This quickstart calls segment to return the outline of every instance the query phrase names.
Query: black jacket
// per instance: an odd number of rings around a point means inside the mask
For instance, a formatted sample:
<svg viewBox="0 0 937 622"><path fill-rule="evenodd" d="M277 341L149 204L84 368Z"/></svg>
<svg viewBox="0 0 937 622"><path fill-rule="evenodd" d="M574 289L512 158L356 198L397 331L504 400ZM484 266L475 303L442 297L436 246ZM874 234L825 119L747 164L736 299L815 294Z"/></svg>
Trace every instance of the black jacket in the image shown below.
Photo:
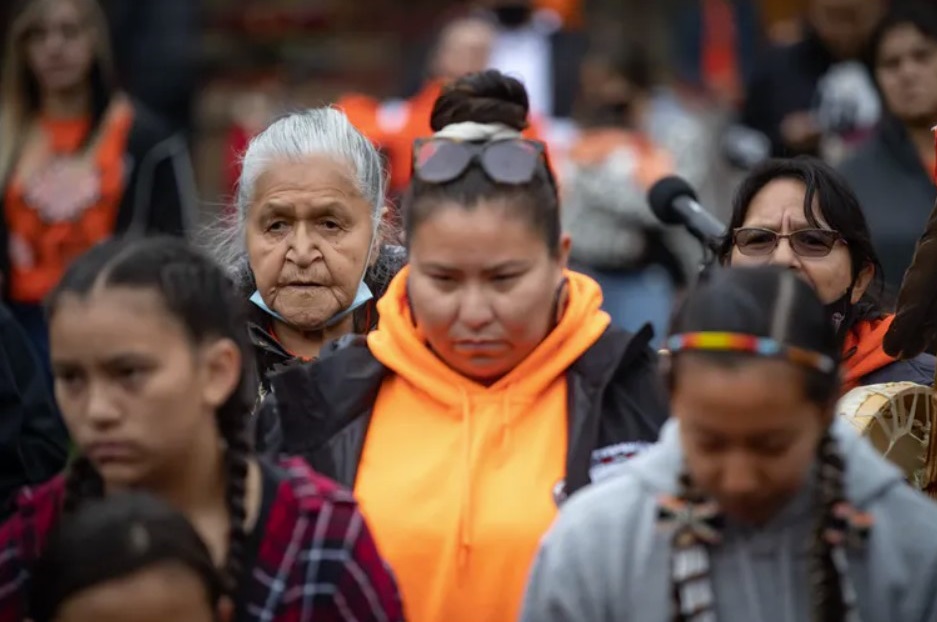
<svg viewBox="0 0 937 622"><path fill-rule="evenodd" d="M875 135L852 156L841 164L840 169L859 199L871 234L873 244L883 267L885 281L891 294L897 294L905 272L910 265L917 241L923 232L937 197L937 188L904 127L895 118L887 117L881 123Z"/></svg>
<svg viewBox="0 0 937 622"><path fill-rule="evenodd" d="M20 488L41 483L53 477L65 467L68 450L68 435L56 409L46 377L28 339L6 307L0 304L0 519L5 518Z"/></svg>
<svg viewBox="0 0 937 622"><path fill-rule="evenodd" d="M114 233L163 233L180 235L193 229L196 221L198 203L187 145L182 137L172 133L162 121L144 107L134 102L134 118L127 140L124 158L129 173L118 211ZM0 274L9 274L10 262L7 225L5 219L5 188L0 188ZM3 291L8 292L6 279Z"/></svg>
<svg viewBox="0 0 937 622"><path fill-rule="evenodd" d="M302 456L317 471L350 488L354 485L374 404L382 382L391 372L372 356L363 337L351 336L340 341L316 362L285 369L270 376L272 395L266 399L259 414L257 440L263 451ZM592 468L627 459L642 444L655 442L660 429L669 415L658 371L656 354L647 346L653 331L647 326L635 335L612 327L567 370L568 396L568 444L565 485L558 493L559 501L592 482Z"/></svg>

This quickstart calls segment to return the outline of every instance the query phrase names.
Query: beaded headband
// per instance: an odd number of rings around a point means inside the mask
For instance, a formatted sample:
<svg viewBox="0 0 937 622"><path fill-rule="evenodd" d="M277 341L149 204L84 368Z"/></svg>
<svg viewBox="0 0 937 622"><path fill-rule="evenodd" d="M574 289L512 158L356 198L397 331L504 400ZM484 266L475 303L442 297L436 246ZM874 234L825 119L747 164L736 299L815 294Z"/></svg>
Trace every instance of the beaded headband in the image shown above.
<svg viewBox="0 0 937 622"><path fill-rule="evenodd" d="M834 360L826 355L794 346L784 345L773 339L740 333L720 332L691 332L672 335L666 340L667 349L672 353L683 351L709 351L742 352L768 357L781 357L800 365L813 368L824 373L832 373L836 367Z"/></svg>

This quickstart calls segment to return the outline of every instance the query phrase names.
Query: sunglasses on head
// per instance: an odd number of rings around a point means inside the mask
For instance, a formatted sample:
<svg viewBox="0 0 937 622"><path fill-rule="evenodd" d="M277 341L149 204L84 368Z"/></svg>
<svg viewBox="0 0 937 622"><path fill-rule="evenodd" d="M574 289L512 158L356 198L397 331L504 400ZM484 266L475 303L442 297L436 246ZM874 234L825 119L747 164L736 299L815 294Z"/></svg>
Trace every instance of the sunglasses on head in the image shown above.
<svg viewBox="0 0 937 622"><path fill-rule="evenodd" d="M768 229L758 228L738 228L733 233L733 241L735 246L741 254L749 256L767 256L774 252L780 244L781 239L787 239L794 253L802 257L817 258L824 257L830 254L838 242L847 243L838 232L825 229L803 229L787 234L783 234Z"/></svg>
<svg viewBox="0 0 937 622"><path fill-rule="evenodd" d="M414 141L413 176L424 182L438 184L450 182L462 176L472 163L477 161L487 176L496 183L519 185L531 182L534 178L541 162L545 162L545 149L543 144L537 141L515 138L481 143L467 142L444 138L433 137Z"/></svg>

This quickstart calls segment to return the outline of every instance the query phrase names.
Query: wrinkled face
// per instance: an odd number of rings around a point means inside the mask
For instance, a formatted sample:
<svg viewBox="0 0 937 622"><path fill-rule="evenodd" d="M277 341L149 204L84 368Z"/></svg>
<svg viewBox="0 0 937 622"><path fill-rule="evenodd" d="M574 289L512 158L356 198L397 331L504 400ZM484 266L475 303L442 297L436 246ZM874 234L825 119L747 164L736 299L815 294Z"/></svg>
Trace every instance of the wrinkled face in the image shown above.
<svg viewBox="0 0 937 622"><path fill-rule="evenodd" d="M55 622L161 622L169 620L192 622L214 622L218 619L206 589L194 572L176 564L162 564L81 591L62 603L55 617Z"/></svg>
<svg viewBox="0 0 937 622"><path fill-rule="evenodd" d="M214 411L232 394L239 377L240 359L236 345L227 340L195 347L181 324L166 310L161 298L153 290L108 286L84 296L66 293L59 299L50 323L50 343L56 398L73 441L98 470L110 490L134 487L157 488L190 459L191 453L219 441Z"/></svg>
<svg viewBox="0 0 937 622"><path fill-rule="evenodd" d="M876 78L880 85L889 110L898 118L907 123L933 125L937 118L937 42L924 36L917 28L909 24L896 27L887 33L882 40L876 64Z"/></svg>
<svg viewBox="0 0 937 622"><path fill-rule="evenodd" d="M257 178L253 202L247 214L246 240L250 263L258 289L266 304L298 329L313 330L321 328L328 320L351 305L365 271L374 232L371 206L358 190L350 166L325 156L312 156L297 162L282 161L273 163Z"/></svg>
<svg viewBox="0 0 937 622"><path fill-rule="evenodd" d="M810 22L817 32L819 36L835 55L841 59L853 58L859 55L868 41L883 10L883 0L811 0L809 11Z"/></svg>
<svg viewBox="0 0 937 622"><path fill-rule="evenodd" d="M67 91L78 87L88 79L94 59L95 36L101 36L95 32L73 2L69 0L55 0L50 2L40 18L27 32L25 40L26 59L31 72L36 78L42 92L48 93Z"/></svg>
<svg viewBox="0 0 937 622"><path fill-rule="evenodd" d="M752 525L762 524L775 515L800 489L813 462L820 440L832 418L832 408L825 410L804 398L804 371L785 361L753 359L735 367L715 365L710 361L687 353L676 363L678 374L671 398L672 414L680 421L680 436L688 470L694 482L715 499L727 514L737 520Z"/></svg>
<svg viewBox="0 0 937 622"><path fill-rule="evenodd" d="M453 81L468 74L480 72L487 68L495 36L495 32L491 25L481 20L463 20L448 27L441 38L435 60L435 74L444 81Z"/></svg>
<svg viewBox="0 0 937 622"><path fill-rule="evenodd" d="M562 282L568 249L567 241L559 257L552 257L542 237L524 218L514 215L502 203L482 201L470 210L455 204L441 205L414 229L410 241L410 260L409 297L416 320L431 348L447 364L462 375L483 383L492 382L512 370L540 343L552 327L558 290Z"/></svg>
<svg viewBox="0 0 937 622"><path fill-rule="evenodd" d="M794 252L789 239L781 239L772 253L762 256L743 255L738 248L733 248L730 258L731 266L748 266L768 263L789 267L812 286L824 304L834 302L845 294L852 280L852 262L846 245L838 242L826 257L805 257ZM804 214L805 186L799 181L787 179L778 179L767 184L752 200L742 227L767 229L784 235L804 229L812 229ZM852 303L858 302L868 287L875 271L870 267L860 272L853 289ZM814 214L822 229L831 229L815 205Z"/></svg>

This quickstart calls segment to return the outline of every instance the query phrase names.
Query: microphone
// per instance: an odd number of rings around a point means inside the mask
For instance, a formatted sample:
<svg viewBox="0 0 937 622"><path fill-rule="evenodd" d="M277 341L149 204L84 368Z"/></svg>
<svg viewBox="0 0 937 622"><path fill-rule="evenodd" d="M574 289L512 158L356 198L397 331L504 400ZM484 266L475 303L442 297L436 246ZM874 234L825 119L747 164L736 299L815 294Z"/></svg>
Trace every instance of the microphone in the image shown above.
<svg viewBox="0 0 937 622"><path fill-rule="evenodd" d="M671 225L682 225L710 251L717 253L727 230L727 226L713 216L698 203L696 193L686 181L676 176L669 176L662 179L655 183L648 193L648 201L655 216L663 223Z"/></svg>

